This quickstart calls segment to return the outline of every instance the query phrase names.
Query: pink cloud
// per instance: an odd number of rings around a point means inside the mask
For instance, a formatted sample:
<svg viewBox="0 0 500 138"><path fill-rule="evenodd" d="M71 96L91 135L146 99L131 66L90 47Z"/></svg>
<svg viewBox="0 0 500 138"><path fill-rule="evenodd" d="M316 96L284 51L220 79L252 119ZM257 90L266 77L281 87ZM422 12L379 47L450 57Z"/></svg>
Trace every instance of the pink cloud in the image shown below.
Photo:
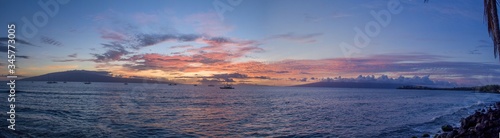
<svg viewBox="0 0 500 138"><path fill-rule="evenodd" d="M123 41L127 39L127 35L124 34L119 32L108 29L100 29L99 32L101 34L101 38L109 40L118 41Z"/></svg>

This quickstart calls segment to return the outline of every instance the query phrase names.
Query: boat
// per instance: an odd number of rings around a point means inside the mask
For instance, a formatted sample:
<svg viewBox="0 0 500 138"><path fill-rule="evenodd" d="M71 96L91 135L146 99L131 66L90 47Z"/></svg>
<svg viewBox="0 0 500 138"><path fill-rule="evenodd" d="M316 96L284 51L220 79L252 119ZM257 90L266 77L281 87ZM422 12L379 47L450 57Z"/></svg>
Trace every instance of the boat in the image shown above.
<svg viewBox="0 0 500 138"><path fill-rule="evenodd" d="M55 81L49 81L46 83L51 84L58 83Z"/></svg>
<svg viewBox="0 0 500 138"><path fill-rule="evenodd" d="M222 89L233 89L235 88L230 85L225 85L219 88Z"/></svg>
<svg viewBox="0 0 500 138"><path fill-rule="evenodd" d="M128 85L128 83L124 83L124 85Z"/></svg>
<svg viewBox="0 0 500 138"><path fill-rule="evenodd" d="M216 86L211 84L209 85L208 86L208 87L212 87Z"/></svg>
<svg viewBox="0 0 500 138"><path fill-rule="evenodd" d="M67 83L65 80L63 83Z"/></svg>
<svg viewBox="0 0 500 138"><path fill-rule="evenodd" d="M91 84L91 82L84 82L84 84Z"/></svg>
<svg viewBox="0 0 500 138"><path fill-rule="evenodd" d="M196 84L194 84L194 86L199 86Z"/></svg>

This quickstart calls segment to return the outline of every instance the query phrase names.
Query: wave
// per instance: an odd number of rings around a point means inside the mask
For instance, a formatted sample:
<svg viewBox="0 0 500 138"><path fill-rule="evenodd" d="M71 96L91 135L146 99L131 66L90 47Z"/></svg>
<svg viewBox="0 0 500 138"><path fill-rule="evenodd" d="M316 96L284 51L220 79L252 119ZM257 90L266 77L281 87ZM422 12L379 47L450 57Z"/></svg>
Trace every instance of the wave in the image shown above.
<svg viewBox="0 0 500 138"><path fill-rule="evenodd" d="M486 106L495 102L478 101L473 104L459 107L451 108L449 112L445 114L439 115L434 117L430 120L425 122L412 124L408 124L404 126L400 126L388 128L384 130L380 134L374 137L402 137L419 136L425 133L434 134L441 130L441 126L449 124L453 126L460 126L460 119L468 116L475 112L478 109L484 108Z"/></svg>

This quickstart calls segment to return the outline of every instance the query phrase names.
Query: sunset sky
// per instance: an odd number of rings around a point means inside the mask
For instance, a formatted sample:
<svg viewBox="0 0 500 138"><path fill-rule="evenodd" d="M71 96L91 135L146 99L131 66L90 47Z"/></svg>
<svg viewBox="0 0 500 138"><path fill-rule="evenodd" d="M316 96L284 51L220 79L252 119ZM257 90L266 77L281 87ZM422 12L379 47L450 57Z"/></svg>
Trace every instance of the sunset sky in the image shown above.
<svg viewBox="0 0 500 138"><path fill-rule="evenodd" d="M360 75L372 75L379 76L385 74L390 77L423 75L429 75L434 80L448 81L466 85L480 85L500 82L500 61L493 56L492 45L483 16L483 1L461 0L432 0L428 3L418 0L394 0L390 1L352 0L337 1L329 0L245 0L229 3L225 0L166 0L126 1L110 0L70 1L57 7L58 11L50 15L35 1L2 0L0 4L1 16L0 24L5 26L0 33L2 39L7 36L7 24L15 23L18 38L29 43L18 43L17 56L18 74L26 77L67 70L85 70L108 71L117 76L163 77L180 82L195 83L223 78L231 78L240 83L283 85L289 85L314 82L321 78L341 76L346 77L356 77ZM23 28L26 24L23 17L29 22L36 20L43 21L41 14L47 15L48 23L36 27L37 33L24 34ZM359 33L359 29L371 40L360 42L366 45L356 45ZM391 19L374 17L374 14L389 13ZM1 67L6 68L6 57L2 56ZM3 39L2 49L7 49ZM388 22L381 22L377 19L382 19ZM346 48L354 51L346 52ZM1 73L6 74L5 68Z"/></svg>

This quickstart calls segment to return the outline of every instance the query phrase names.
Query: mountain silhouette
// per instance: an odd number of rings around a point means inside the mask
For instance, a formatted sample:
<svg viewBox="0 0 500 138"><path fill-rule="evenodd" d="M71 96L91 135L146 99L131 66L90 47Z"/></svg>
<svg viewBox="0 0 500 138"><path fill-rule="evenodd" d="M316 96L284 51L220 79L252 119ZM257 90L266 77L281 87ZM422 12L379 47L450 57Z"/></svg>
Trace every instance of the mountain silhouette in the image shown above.
<svg viewBox="0 0 500 138"><path fill-rule="evenodd" d="M381 88L394 89L402 86L409 85L407 84L390 83L372 82L314 82L316 83L312 83L300 85L295 85L298 87L326 87L345 88Z"/></svg>
<svg viewBox="0 0 500 138"><path fill-rule="evenodd" d="M103 71L97 71L77 70L70 70L72 71L67 71L50 73L38 76L31 77L19 80L22 81L57 81L78 82L117 82L126 83L124 82L131 83L141 83L145 82L152 83L150 82L163 83L170 83L172 82L151 80L144 78L130 78L114 77L109 75L109 72Z"/></svg>

